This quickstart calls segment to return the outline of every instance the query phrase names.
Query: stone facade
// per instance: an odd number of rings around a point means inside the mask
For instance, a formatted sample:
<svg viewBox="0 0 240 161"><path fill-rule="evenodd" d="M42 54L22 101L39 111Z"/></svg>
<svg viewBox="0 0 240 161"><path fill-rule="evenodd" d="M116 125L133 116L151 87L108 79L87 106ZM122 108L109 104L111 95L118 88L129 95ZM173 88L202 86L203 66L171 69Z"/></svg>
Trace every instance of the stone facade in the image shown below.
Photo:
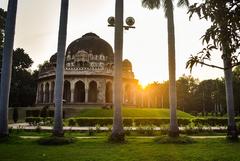
<svg viewBox="0 0 240 161"><path fill-rule="evenodd" d="M92 104L101 105L112 104L113 88L113 74L114 66L113 62L114 56L112 48L107 42L100 38L95 34L91 33L87 33L82 37L72 42L68 47L65 58L64 85L64 92L63 96L65 104ZM53 104L54 102L55 71L56 63L56 54L54 54L49 61L42 66L40 70L38 84L37 93L36 104ZM123 104L128 105L136 105L136 93L138 81L134 78L134 74L132 71L132 66L130 60L123 60Z"/></svg>

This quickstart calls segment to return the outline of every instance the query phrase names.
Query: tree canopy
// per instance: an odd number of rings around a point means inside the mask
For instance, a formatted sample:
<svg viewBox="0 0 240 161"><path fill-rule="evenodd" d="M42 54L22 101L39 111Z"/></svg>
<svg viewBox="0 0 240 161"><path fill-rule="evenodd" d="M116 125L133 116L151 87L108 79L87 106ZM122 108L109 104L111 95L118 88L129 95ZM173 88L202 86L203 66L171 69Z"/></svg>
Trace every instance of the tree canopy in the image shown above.
<svg viewBox="0 0 240 161"><path fill-rule="evenodd" d="M235 66L240 64L238 57L240 53L238 51L240 44L240 2L236 0L205 0L201 3L196 3L190 6L188 13L190 14L190 19L192 18L193 14L197 14L200 19L205 19L211 22L211 26L207 29L205 33L202 37L203 44L207 44L207 46L195 56L192 55L186 65L186 67L192 69L194 65L200 64L221 69L226 69L223 67L206 63L207 60L211 60L212 51L218 49L221 51L223 50L223 46L226 51L224 54L222 52L221 55L222 59L230 59L231 63L227 68L231 68Z"/></svg>

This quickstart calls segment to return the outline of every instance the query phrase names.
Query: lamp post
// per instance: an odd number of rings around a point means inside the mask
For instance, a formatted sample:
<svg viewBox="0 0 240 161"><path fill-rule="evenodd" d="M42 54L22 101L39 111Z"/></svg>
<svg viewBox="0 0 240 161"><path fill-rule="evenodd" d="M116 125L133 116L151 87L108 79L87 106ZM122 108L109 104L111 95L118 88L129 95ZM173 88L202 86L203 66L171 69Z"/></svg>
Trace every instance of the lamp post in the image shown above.
<svg viewBox="0 0 240 161"><path fill-rule="evenodd" d="M109 27L114 27L115 29L114 44L114 53L115 51L114 60L114 66L113 87L114 85L113 92L114 115L113 118L113 126L112 133L109 139L115 142L124 142L125 138L123 126L122 121L122 109L121 111L122 105L122 63L123 35L123 29L127 30L130 28L135 28L134 26L135 20L131 17L126 18L126 25L123 24L123 0L116 0L116 19L115 21L115 17L109 17L108 19Z"/></svg>
<svg viewBox="0 0 240 161"><path fill-rule="evenodd" d="M132 25L136 24L135 23L135 19L132 17L127 17L125 21L127 25L123 25L123 27L125 30L129 30L130 28L134 29L136 27ZM115 27L115 17L112 16L108 18L108 26L111 27Z"/></svg>

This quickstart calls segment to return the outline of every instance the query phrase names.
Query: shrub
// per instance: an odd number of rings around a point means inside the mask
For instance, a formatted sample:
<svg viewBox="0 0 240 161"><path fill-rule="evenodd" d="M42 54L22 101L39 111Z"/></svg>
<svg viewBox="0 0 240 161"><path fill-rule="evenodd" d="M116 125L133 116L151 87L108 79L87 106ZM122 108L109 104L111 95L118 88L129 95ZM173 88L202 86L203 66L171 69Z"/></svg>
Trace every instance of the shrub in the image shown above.
<svg viewBox="0 0 240 161"><path fill-rule="evenodd" d="M49 106L47 105L46 105L41 109L40 113L40 117L44 117L42 118L48 117L48 110Z"/></svg>
<svg viewBox="0 0 240 161"><path fill-rule="evenodd" d="M105 117L101 118L93 118L89 117L91 118L71 118L67 120L69 126L96 126L94 125L105 126L112 125L113 123L113 119L109 117L103 118ZM132 126L133 122L133 120L129 118L125 118L127 119L123 119L123 122L124 126Z"/></svg>
<svg viewBox="0 0 240 161"><path fill-rule="evenodd" d="M26 110L26 117L39 117L40 115L40 110Z"/></svg>
<svg viewBox="0 0 240 161"><path fill-rule="evenodd" d="M219 118L215 117L212 117L208 118L196 118L191 121L196 125L200 125L199 124L201 125L208 126L227 126L228 119L226 118Z"/></svg>
<svg viewBox="0 0 240 161"><path fill-rule="evenodd" d="M76 123L75 119L68 119L68 126L76 126Z"/></svg>
<svg viewBox="0 0 240 161"><path fill-rule="evenodd" d="M40 124L45 125L52 125L53 123L53 118L49 117L44 118L40 117L26 117L25 122L28 123L29 123L29 125L37 126L38 125L42 125Z"/></svg>
<svg viewBox="0 0 240 161"><path fill-rule="evenodd" d="M170 123L170 119L168 118L137 118L133 120L135 121L134 122L136 126L142 125L143 126L149 125L153 125L157 126L169 124ZM183 126L187 125L192 121L188 118L179 118L178 121L178 125Z"/></svg>
<svg viewBox="0 0 240 161"><path fill-rule="evenodd" d="M35 126L39 124L42 120L42 118L40 117L26 117L25 121L27 124L28 122L30 126L31 125Z"/></svg>
<svg viewBox="0 0 240 161"><path fill-rule="evenodd" d="M155 128L154 130L155 126L153 125L147 125L149 126L146 126L142 127L144 126L139 126L136 130L137 134L138 134L146 136L144 135L148 136L152 136L155 135Z"/></svg>

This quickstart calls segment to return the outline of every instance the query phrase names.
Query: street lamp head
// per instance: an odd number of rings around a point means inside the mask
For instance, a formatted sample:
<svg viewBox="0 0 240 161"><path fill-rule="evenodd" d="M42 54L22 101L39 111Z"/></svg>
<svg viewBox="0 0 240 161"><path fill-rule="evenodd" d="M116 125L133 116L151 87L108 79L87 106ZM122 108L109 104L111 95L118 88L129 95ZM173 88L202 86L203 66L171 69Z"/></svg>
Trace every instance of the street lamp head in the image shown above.
<svg viewBox="0 0 240 161"><path fill-rule="evenodd" d="M112 16L108 18L108 22L110 26L114 26L115 22L115 18Z"/></svg>
<svg viewBox="0 0 240 161"><path fill-rule="evenodd" d="M126 20L126 24L129 26L133 26L135 22L135 19L132 17L127 17Z"/></svg>

